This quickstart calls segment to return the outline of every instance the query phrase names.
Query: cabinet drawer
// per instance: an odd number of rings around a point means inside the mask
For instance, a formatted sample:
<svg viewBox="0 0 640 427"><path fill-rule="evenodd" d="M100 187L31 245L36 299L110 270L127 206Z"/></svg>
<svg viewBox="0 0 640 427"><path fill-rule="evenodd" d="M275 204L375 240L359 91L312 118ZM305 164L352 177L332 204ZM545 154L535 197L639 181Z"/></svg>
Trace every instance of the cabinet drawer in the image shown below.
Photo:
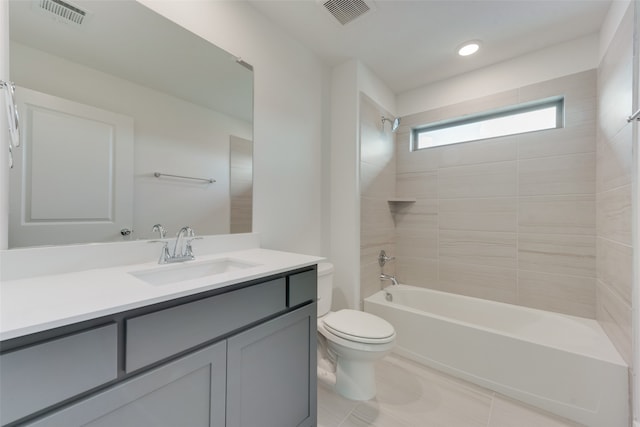
<svg viewBox="0 0 640 427"><path fill-rule="evenodd" d="M317 297L317 274L316 269L292 275L288 277L287 296L287 307L294 307L302 303L314 301Z"/></svg>
<svg viewBox="0 0 640 427"><path fill-rule="evenodd" d="M4 425L117 378L117 328L115 323L3 354L0 359L0 423Z"/></svg>
<svg viewBox="0 0 640 427"><path fill-rule="evenodd" d="M125 368L126 372L131 372L221 336L280 311L286 309L286 282L284 278L274 280L215 296L126 320L126 345Z"/></svg>
<svg viewBox="0 0 640 427"><path fill-rule="evenodd" d="M24 426L35 427L220 427L225 426L226 358L226 341L222 341L116 385L72 404Z"/></svg>

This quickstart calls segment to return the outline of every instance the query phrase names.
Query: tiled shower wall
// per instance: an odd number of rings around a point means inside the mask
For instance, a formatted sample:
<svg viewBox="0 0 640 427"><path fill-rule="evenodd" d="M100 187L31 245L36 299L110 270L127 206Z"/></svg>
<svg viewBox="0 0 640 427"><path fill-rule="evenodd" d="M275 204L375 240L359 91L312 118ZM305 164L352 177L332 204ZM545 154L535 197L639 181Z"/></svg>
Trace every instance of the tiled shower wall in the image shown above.
<svg viewBox="0 0 640 427"><path fill-rule="evenodd" d="M625 120L632 111L633 41L633 7L629 7L598 69L598 92L599 96L597 140L597 276L597 318L627 363L631 366L632 354L632 244L631 220L632 216L632 155L633 126Z"/></svg>
<svg viewBox="0 0 640 427"><path fill-rule="evenodd" d="M389 123L382 124L381 117L386 114L369 99L363 95L360 105L360 150L361 234L360 250L361 258L361 300L379 290L380 286L379 276L380 270L377 260L379 252L383 249L391 255L395 255L395 228L387 200L394 196L396 183L395 146ZM385 274L394 274L394 263L390 263L384 269Z"/></svg>
<svg viewBox="0 0 640 427"><path fill-rule="evenodd" d="M596 143L596 71L592 70L474 100L405 117L396 138L395 167L391 155L385 151L386 166L368 159L366 144L371 146L362 124L362 258L362 298L379 288L378 267L367 262L375 257L376 245L384 244L397 259L394 266L399 282L592 318L596 316L596 210L595 205ZM410 128L413 126L553 96L565 96L565 128L409 152ZM382 201L383 193L393 195L388 177L396 167L395 196L415 198L417 202L388 205Z"/></svg>

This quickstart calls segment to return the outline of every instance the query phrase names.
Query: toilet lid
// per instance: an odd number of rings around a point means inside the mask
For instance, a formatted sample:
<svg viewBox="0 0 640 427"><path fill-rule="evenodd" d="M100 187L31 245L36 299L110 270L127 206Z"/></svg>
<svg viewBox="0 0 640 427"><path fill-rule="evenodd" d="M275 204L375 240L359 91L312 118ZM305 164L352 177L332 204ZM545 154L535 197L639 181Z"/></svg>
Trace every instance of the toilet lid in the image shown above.
<svg viewBox="0 0 640 427"><path fill-rule="evenodd" d="M353 341L367 343L386 343L392 341L395 336L395 331L392 325L385 320L377 316L361 311L348 309L344 309L330 314L324 320L324 325L327 330L336 335L342 338Z"/></svg>

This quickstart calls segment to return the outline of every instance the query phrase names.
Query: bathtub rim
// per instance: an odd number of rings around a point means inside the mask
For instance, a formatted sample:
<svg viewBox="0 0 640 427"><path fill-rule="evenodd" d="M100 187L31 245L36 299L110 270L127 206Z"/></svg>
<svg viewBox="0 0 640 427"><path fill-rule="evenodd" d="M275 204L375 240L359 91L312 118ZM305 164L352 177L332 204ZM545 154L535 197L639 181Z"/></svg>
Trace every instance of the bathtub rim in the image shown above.
<svg viewBox="0 0 640 427"><path fill-rule="evenodd" d="M602 327L597 320L586 318L524 306L448 292L435 289L403 284L399 284L384 289L392 291L407 289L439 294L447 297L469 301L477 301L483 304L495 306L510 306L531 313L543 313L543 315L558 317L571 320L599 334L608 344L607 353L604 357L573 348L561 347L505 331L472 323L462 320L437 314L385 300L386 291L381 290L365 298L363 302L363 309L366 301L392 307L398 307L416 314L428 315L439 319L454 322L472 328L508 336L513 339L522 340L546 347L560 350L628 368L630 367L624 360Z"/></svg>

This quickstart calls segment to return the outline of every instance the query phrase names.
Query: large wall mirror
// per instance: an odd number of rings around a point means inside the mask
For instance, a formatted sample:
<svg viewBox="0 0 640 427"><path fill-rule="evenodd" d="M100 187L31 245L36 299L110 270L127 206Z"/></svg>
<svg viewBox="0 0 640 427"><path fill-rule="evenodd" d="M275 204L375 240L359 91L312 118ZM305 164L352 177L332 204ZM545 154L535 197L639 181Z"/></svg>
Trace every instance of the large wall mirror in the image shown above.
<svg viewBox="0 0 640 427"><path fill-rule="evenodd" d="M152 227L159 223L167 229L169 236L187 224L201 235L251 232L252 206L253 72L251 66L133 0L37 0L10 0L10 75L16 86L16 96L21 119L21 147L15 150L15 167L10 172L9 248L155 238Z"/></svg>

